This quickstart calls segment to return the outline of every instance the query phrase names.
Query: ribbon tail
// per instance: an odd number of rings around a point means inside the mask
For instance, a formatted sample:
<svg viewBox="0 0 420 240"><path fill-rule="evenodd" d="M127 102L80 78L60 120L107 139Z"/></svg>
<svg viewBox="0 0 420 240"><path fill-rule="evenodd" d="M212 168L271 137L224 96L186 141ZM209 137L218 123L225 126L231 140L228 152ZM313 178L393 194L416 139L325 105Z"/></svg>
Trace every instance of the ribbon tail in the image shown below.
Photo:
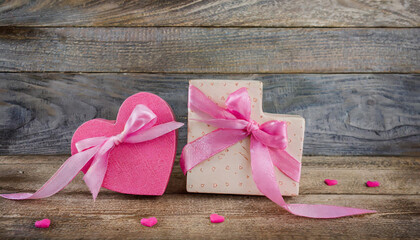
<svg viewBox="0 0 420 240"><path fill-rule="evenodd" d="M114 146L114 143L112 139L108 139L105 143L102 144L94 157L93 161L88 170L83 178L91 193L92 193L93 199L95 201L97 197L103 182L107 170L108 162L108 158L110 151Z"/></svg>
<svg viewBox="0 0 420 240"><path fill-rule="evenodd" d="M332 218L337 218L349 216L365 214L370 213L376 213L376 211L372 210L354 208L337 206L329 205L322 205L300 204L287 204L288 211L295 215L302 216L302 217L327 219Z"/></svg>
<svg viewBox="0 0 420 240"><path fill-rule="evenodd" d="M181 168L184 174L188 171L193 168L198 164L208 159L209 158L248 136L248 133L242 130L232 129L218 129L214 131L189 143L184 147L181 155L180 162Z"/></svg>
<svg viewBox="0 0 420 240"><path fill-rule="evenodd" d="M374 213L377 211L336 206L324 205L294 204L287 204L284 200L280 192L274 172L274 166L270 156L269 149L252 136L251 137L250 151L251 153L251 163L253 178L260 192L262 193L271 200L286 210L295 215L311 218L337 218L347 216L370 213Z"/></svg>
<svg viewBox="0 0 420 240"><path fill-rule="evenodd" d="M269 148L269 152L274 165L283 173L294 181L298 182L300 181L301 171L301 163L292 156L286 151L285 150Z"/></svg>
<svg viewBox="0 0 420 240"><path fill-rule="evenodd" d="M85 151L77 153L68 158L52 177L37 191L33 194L29 193L20 193L0 194L1 197L14 200L37 199L49 197L60 191L72 181L81 170L97 152L99 148L95 147Z"/></svg>

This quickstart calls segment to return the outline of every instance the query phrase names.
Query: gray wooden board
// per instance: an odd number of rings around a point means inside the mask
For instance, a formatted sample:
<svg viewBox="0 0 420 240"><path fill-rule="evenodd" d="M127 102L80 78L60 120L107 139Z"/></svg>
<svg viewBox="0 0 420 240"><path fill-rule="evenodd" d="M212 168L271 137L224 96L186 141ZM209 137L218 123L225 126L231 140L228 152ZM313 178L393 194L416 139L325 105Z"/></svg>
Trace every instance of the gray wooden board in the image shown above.
<svg viewBox="0 0 420 240"><path fill-rule="evenodd" d="M420 3L416 0L394 1L384 1L354 0L350 1L336 0L300 0L286 1L266 0L260 1L242 0L230 1L226 0L208 1L171 1L163 0L131 1L117 0L91 1L70 1L66 0L56 1L39 0L35 1L16 0L12 1L3 1L0 5L0 25L29 26L247 26L270 27L351 27L355 26L370 27L420 27Z"/></svg>
<svg viewBox="0 0 420 240"><path fill-rule="evenodd" d="M381 28L371 29L349 28L189 28L48 28L24 28L0 27L0 72L41 72L46 71L69 72L122 72L209 73L366 73L420 73L420 28Z"/></svg>
<svg viewBox="0 0 420 240"><path fill-rule="evenodd" d="M75 130L81 123L94 118L115 119L119 107L125 98L140 91L147 91L159 95L171 105L179 122L186 122L187 112L187 97L188 79L254 79L264 81L264 100L263 107L266 112L294 114L302 115L306 120L306 133L304 145L304 155L419 155L420 144L420 119L419 74L331 74L239 75L157 74L122 74L115 73L97 74L45 73L0 73L0 128L0 154L48 154L69 153L71 136ZM186 126L179 130L178 154L186 142Z"/></svg>

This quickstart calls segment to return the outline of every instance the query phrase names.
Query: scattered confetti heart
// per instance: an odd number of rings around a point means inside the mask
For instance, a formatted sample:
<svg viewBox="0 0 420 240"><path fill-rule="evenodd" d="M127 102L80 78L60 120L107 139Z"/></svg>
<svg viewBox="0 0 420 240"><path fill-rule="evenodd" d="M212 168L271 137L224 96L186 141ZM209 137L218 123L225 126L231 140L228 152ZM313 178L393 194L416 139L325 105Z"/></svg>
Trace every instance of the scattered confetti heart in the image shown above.
<svg viewBox="0 0 420 240"><path fill-rule="evenodd" d="M367 187L379 187L380 186L380 182L376 181L367 181L366 183Z"/></svg>
<svg viewBox="0 0 420 240"><path fill-rule="evenodd" d="M327 186L332 186L337 184L338 183L337 180L330 179L326 179L324 180L325 184L329 185Z"/></svg>
<svg viewBox="0 0 420 240"><path fill-rule="evenodd" d="M35 223L35 227L38 228L49 228L49 227L51 223L50 219L44 219L42 220L36 221Z"/></svg>
<svg viewBox="0 0 420 240"><path fill-rule="evenodd" d="M225 218L223 216L216 214L212 214L211 213L210 218L211 223L220 223L224 222Z"/></svg>
<svg viewBox="0 0 420 240"><path fill-rule="evenodd" d="M148 218L143 218L141 219L141 223L143 226L150 227L154 226L158 222L156 218L155 217L152 217Z"/></svg>

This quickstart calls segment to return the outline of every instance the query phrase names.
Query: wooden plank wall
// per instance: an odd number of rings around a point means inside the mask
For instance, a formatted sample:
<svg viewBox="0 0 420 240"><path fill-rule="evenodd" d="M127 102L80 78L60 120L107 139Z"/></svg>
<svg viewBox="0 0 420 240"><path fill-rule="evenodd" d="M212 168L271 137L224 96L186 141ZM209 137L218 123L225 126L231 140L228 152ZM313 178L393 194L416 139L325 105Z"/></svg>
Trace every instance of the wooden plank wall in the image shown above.
<svg viewBox="0 0 420 240"><path fill-rule="evenodd" d="M1 40L0 51L7 57L0 63L0 72L43 72L47 71L62 72L121 72L186 73L357 73L363 72L410 73L419 73L419 60L420 50L418 46L420 35L420 29L350 29L330 28L324 29L310 28L187 28L19 28L4 27L0 29ZM37 56L32 58L27 56Z"/></svg>
<svg viewBox="0 0 420 240"><path fill-rule="evenodd" d="M236 26L245 27L420 27L420 3L416 0L394 1L380 1L358 0L349 1L337 0L324 1L320 0L313 0L309 1L303 0L284 1L268 0L257 1L241 0L230 1L226 0L206 1L169 1L159 0L129 1L119 0L85 1L69 0L49 1L41 0L33 1L18 0L11 2L3 2L0 6L0 26L83 26L87 27L110 26L119 27L124 26L137 27L174 26L191 27L195 26L216 27Z"/></svg>
<svg viewBox="0 0 420 240"><path fill-rule="evenodd" d="M186 122L187 80L204 78L225 79L255 79L264 81L264 108L266 112L300 114L306 118L307 127L304 155L401 155L418 156L420 152L420 100L419 95L420 49L420 2L415 0L399 1L297 1L35 1L5 1L0 4L0 154L68 154L71 135L82 122L98 117L114 119L119 106L126 97L139 91L149 91L160 95L173 107L179 121ZM186 129L181 129L178 153L186 141Z"/></svg>
<svg viewBox="0 0 420 240"><path fill-rule="evenodd" d="M179 121L186 122L188 79L256 79L264 82L264 111L276 113L300 114L307 119L300 197L285 199L289 203L328 204L374 209L379 213L324 221L292 216L264 197L199 194L186 194L186 180L179 166L179 153L186 140L186 128L180 129L178 154L166 193L161 198L118 194L102 188L98 201L94 203L80 175L60 193L50 198L36 201L4 201L0 205L0 235L4 238L84 238L93 239L116 238L130 239L145 238L226 238L235 239L322 238L347 239L420 238L419 226L420 107L420 0L260 0L171 1L167 0L103 0L99 1L67 0L0 0L0 162L1 192L32 191L40 187L68 157L71 136L80 123L96 117L114 119L123 100L135 92L148 91L159 95L171 105ZM53 226L44 232L32 227L34 220L47 217L53 220ZM155 216L160 220L157 228L140 228L139 217ZM226 224L210 225L207 214L214 212L226 216ZM321 182L326 178L338 179L339 187L329 187ZM364 182L378 179L382 184L380 188L366 188Z"/></svg>
<svg viewBox="0 0 420 240"><path fill-rule="evenodd" d="M299 114L306 118L306 130L304 154L311 155L415 155L419 153L420 142L419 93L419 75L413 74L269 74L263 75L171 74L103 73L99 74L41 73L0 73L2 97L5 104L0 106L3 112L1 125L4 129L0 141L0 154L52 154L69 152L69 142L75 129L83 122L96 117L114 119L120 105L125 98L139 91L148 91L159 95L171 105L179 121L186 122L187 116L187 97L188 79L198 78L213 79L258 79L264 82L264 109L268 112ZM178 154L186 142L186 127L179 129L179 137Z"/></svg>

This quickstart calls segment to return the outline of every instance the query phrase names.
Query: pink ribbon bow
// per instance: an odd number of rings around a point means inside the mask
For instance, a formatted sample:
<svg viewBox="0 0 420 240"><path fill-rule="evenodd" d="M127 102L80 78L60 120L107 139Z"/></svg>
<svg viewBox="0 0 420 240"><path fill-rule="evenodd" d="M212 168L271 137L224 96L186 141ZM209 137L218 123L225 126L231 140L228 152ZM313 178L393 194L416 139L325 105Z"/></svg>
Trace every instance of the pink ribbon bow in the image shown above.
<svg viewBox="0 0 420 240"><path fill-rule="evenodd" d="M55 174L37 191L33 194L29 193L22 193L0 194L1 197L14 200L35 199L43 198L51 196L60 191L71 182L74 178L89 162L93 157L93 159L83 179L91 191L94 201L100 190L107 170L108 162L108 157L113 148L122 143L139 143L148 141L159 137L181 127L183 123L173 121L156 125L157 117L147 106L139 104L134 108L125 125L123 132L117 135L109 137L96 137L84 139L76 143L77 153L68 158Z"/></svg>
<svg viewBox="0 0 420 240"><path fill-rule="evenodd" d="M300 174L300 162L298 161L285 151L288 143L287 132L287 125L282 121L269 121L259 126L251 117L251 102L246 88L242 88L230 94L225 103L226 109L220 107L194 86L190 86L189 105L190 109L204 118L197 121L200 121L218 127L218 129L186 145L183 150L181 155L180 164L184 174L201 162L220 152L239 141L249 136L251 139L250 143L251 165L253 178L259 191L271 200L286 210L295 215L312 218L334 218L376 212L371 210L325 205L291 204L287 204L284 200L280 192L275 175L274 166L275 166L286 175L293 180L299 182Z"/></svg>

